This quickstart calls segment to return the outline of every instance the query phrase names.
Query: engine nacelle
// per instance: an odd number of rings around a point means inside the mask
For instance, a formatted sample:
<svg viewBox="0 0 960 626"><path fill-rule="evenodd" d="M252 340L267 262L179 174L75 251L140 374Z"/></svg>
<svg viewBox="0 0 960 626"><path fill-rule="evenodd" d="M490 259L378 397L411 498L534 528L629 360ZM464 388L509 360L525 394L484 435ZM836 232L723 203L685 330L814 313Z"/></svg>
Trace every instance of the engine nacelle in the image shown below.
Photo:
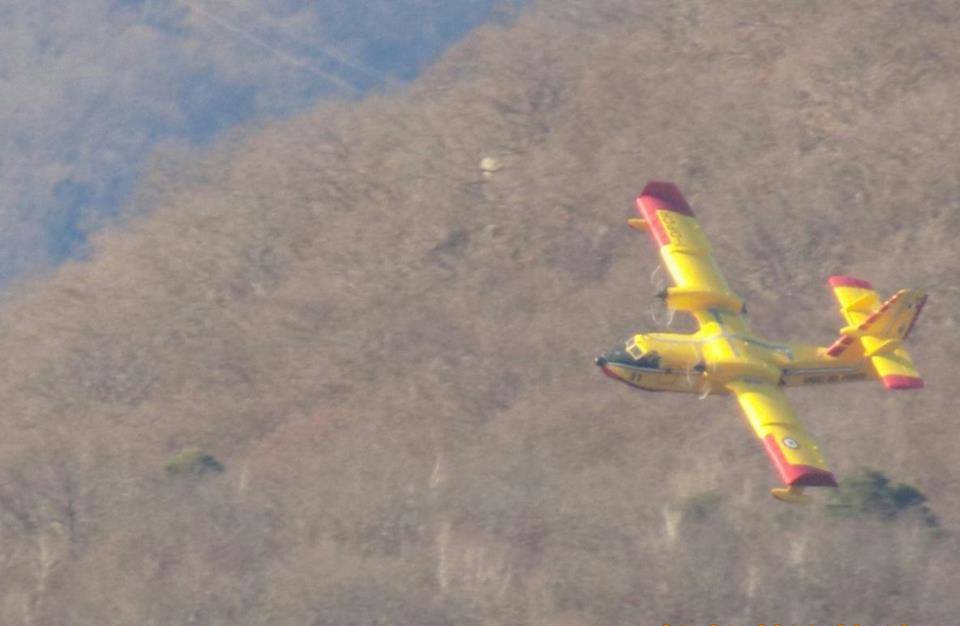
<svg viewBox="0 0 960 626"><path fill-rule="evenodd" d="M716 309L735 314L745 313L745 305L743 301L733 295L681 287L670 287L657 294L669 309L680 311L690 311Z"/></svg>

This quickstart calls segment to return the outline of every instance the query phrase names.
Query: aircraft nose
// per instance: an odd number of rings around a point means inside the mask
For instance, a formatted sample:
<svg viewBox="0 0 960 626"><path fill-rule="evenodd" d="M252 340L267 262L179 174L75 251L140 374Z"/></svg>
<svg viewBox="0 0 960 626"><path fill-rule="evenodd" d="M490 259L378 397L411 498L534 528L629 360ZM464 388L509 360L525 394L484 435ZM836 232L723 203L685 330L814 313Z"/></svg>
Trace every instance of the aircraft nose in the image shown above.
<svg viewBox="0 0 960 626"><path fill-rule="evenodd" d="M595 364L600 367L604 375L615 380L621 380L621 377L609 366L611 362L608 355L606 354L597 357L595 360Z"/></svg>

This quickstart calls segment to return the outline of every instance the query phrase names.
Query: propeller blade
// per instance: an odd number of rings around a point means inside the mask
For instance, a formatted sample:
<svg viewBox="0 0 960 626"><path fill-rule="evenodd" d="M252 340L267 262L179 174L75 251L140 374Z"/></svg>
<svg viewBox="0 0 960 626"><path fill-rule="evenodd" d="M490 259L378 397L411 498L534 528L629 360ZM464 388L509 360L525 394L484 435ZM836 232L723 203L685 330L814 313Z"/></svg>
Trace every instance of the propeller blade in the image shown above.
<svg viewBox="0 0 960 626"><path fill-rule="evenodd" d="M705 386L705 391L699 396L699 400L703 400L707 398L710 394L712 390L709 384Z"/></svg>

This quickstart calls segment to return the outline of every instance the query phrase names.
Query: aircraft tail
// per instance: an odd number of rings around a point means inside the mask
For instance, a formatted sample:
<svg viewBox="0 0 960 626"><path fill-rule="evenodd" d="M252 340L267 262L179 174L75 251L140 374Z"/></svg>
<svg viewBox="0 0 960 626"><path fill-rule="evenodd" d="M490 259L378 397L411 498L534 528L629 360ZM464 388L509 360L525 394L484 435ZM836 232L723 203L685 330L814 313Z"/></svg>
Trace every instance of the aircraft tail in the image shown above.
<svg viewBox="0 0 960 626"><path fill-rule="evenodd" d="M882 303L877 293L868 282L845 276L833 276L828 280L841 306L841 311L848 325L840 330L840 337L826 350L829 356L838 357L849 349L860 349L864 357L871 359L877 376L887 389L907 389L923 387L923 382L902 342L912 330L926 300L926 294L915 290L901 290Z"/></svg>

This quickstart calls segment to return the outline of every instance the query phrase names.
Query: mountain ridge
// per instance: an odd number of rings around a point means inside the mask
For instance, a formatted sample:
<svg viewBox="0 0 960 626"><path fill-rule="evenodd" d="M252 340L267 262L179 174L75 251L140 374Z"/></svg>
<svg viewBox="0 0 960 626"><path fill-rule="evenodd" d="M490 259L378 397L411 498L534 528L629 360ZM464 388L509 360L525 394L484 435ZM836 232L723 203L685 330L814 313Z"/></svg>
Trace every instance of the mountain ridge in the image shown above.
<svg viewBox="0 0 960 626"><path fill-rule="evenodd" d="M0 314L4 401L0 522L6 566L17 583L3 590L4 620L18 623L153 623L478 624L756 621L783 614L810 623L849 620L937 625L956 612L958 498L950 396L957 315L952 240L960 229L956 97L957 63L944 53L955 37L955 6L862 3L803 5L591 2L569 1L535 8L511 25L481 27L414 84L356 103L330 102L290 121L269 124L158 175L151 213L96 239L93 257L21 289ZM842 480L866 464L920 488L941 521L937 532L910 518L834 520L819 510L786 509L765 494L775 477L731 400L634 393L599 376L591 358L631 332L654 328L656 252L623 223L633 197L650 178L677 181L713 243L718 262L762 335L828 344L842 324L825 279L840 271L868 279L884 292L918 286L932 293L909 348L929 387L917 393L891 394L868 384L791 390L790 400ZM213 454L227 470L178 480L163 473L164 461L194 446ZM486 177L478 163L491 155L504 167Z"/></svg>

